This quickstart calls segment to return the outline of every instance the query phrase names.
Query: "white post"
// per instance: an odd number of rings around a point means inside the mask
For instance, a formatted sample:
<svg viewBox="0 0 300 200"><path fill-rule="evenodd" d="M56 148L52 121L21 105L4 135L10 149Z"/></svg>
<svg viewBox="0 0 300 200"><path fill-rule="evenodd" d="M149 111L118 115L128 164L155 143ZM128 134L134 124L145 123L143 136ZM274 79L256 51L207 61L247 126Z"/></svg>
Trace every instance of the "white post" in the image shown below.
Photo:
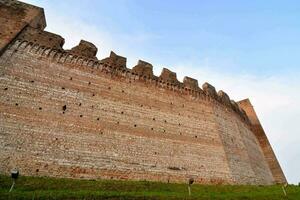
<svg viewBox="0 0 300 200"><path fill-rule="evenodd" d="M282 188L284 195L287 196L285 189L285 186L283 184Z"/></svg>
<svg viewBox="0 0 300 200"><path fill-rule="evenodd" d="M188 188L189 196L191 196L191 185L189 183Z"/></svg>
<svg viewBox="0 0 300 200"><path fill-rule="evenodd" d="M12 191L15 184L15 180L13 178L13 183L9 191L10 193Z"/></svg>

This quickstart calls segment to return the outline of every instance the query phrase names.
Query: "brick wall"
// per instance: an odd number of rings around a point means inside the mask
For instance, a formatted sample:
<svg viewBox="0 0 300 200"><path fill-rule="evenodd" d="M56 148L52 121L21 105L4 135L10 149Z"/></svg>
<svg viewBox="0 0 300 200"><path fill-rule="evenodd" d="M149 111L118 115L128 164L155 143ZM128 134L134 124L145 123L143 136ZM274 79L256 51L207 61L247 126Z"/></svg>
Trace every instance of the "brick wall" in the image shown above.
<svg viewBox="0 0 300 200"><path fill-rule="evenodd" d="M184 181L192 175L198 182L207 183L259 183L268 184L273 182L271 176L256 177L257 173L253 169L245 146L246 134L253 144L252 152L257 154L263 173L268 174L269 172L256 139L250 134L248 125L233 111L207 97L197 98L187 94L183 94L137 79L135 75L124 76L113 76L111 72L105 71L105 67L100 64L96 67L82 66L57 60L51 52L47 54L46 50L39 52L34 44L18 41L1 57L1 93L0 97L1 107L1 162L0 171L7 173L14 167L18 167L24 175L45 175L62 177L91 178L141 179L167 181Z"/></svg>
<svg viewBox="0 0 300 200"><path fill-rule="evenodd" d="M245 100L238 102L241 108L243 108L247 114L251 122L251 129L254 134L259 142L261 147L264 154L264 156L270 168L272 174L276 183L286 183L287 181L283 172L275 155L270 144L266 135L261 125L253 107L249 100L250 99L245 99Z"/></svg>
<svg viewBox="0 0 300 200"><path fill-rule="evenodd" d="M24 28L29 25L35 28L44 29L46 25L46 23L43 9L27 4L12 0L0 0L0 56L4 49L20 32Z"/></svg>
<svg viewBox="0 0 300 200"><path fill-rule="evenodd" d="M185 76L183 83L177 80L175 73L165 68L159 77L153 76L153 66L141 60L132 70L126 68L126 58L119 56L112 52L109 57L99 61L95 56L97 49L92 43L82 40L78 46L69 51L62 50L64 39L58 35L44 31L42 27L34 27L27 21L23 27L10 25L17 33L14 38L0 37L1 44L6 44L0 56L0 173L8 174L11 169L17 167L23 175L83 178L127 179L184 182L192 176L198 183L215 184L273 184L275 176L266 159L264 149L253 131L252 125L245 111L223 91L216 92L215 88L206 82L200 89L197 80ZM6 17L16 22L21 20ZM34 15L32 21L37 21ZM7 5L6 10L11 8Z"/></svg>

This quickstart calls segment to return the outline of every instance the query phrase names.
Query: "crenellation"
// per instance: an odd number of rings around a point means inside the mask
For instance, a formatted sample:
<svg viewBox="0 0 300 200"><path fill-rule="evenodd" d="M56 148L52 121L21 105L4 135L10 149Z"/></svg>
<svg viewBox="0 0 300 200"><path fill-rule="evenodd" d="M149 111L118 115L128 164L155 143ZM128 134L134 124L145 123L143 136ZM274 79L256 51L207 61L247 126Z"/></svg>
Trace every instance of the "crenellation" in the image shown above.
<svg viewBox="0 0 300 200"><path fill-rule="evenodd" d="M186 95L190 95L196 98L202 98L206 94L211 96L213 98L206 98L210 101L214 99L219 101L220 99L218 95L214 95L215 88L207 83L203 84L208 86L204 86L204 88L207 87L211 88L210 93L204 90L202 92L201 88L195 88L197 85L197 80L185 76L185 83L180 83L176 77L176 73L164 68L162 73L164 77L172 77L170 78L162 79L162 77L157 77L153 75L146 77L142 75L135 70L132 69L115 67L109 63L104 63L95 59L90 59L86 57L80 57L77 55L73 54L69 51L63 51L47 47L43 47L50 53L46 53L46 57L52 58L53 61L57 62L61 62L67 64L72 64L84 67L91 67L94 65L93 63L97 62L100 70L108 74L112 74L112 73L116 76L125 77L131 74L130 77L134 80L144 81L148 83L155 83L156 86L167 89ZM38 53L30 51L35 47L40 48L38 44L30 42L24 41L25 49L27 49L32 53ZM245 115L239 110L238 105L235 110L245 120ZM150 64L146 62L142 61L137 64L145 65L151 69ZM229 105L221 101L226 106L232 107L232 105ZM123 70L126 70L126 74L123 73ZM18 43L23 43L21 39ZM147 81L148 79L152 79L152 81ZM193 87L193 89L190 88Z"/></svg>
<svg viewBox="0 0 300 200"><path fill-rule="evenodd" d="M29 26L25 28L18 37L18 39L29 41L34 43L38 43L39 44L37 45L50 47L54 49L63 50L64 40L65 39L56 34L41 30Z"/></svg>
<svg viewBox="0 0 300 200"><path fill-rule="evenodd" d="M186 87L193 90L198 90L200 89L198 85L198 80L185 76L183 80L183 84L185 88Z"/></svg>
<svg viewBox="0 0 300 200"><path fill-rule="evenodd" d="M152 65L144 61L140 61L137 66L137 67L144 66L148 71L148 77L143 75L144 71L137 70L136 65L133 69L115 67L109 63L104 63L95 59L90 59L86 57L80 57L77 55L73 54L69 51L62 51L45 47L44 48L49 51L48 56L57 62L61 62L67 64L73 64L84 67L92 67L97 61L99 70L109 74L114 73L114 75L119 75L123 77L129 76L135 80L144 81L148 83L155 83L159 87L171 90L182 94L189 95L193 96L197 98L202 98L205 94L210 95L213 99L220 100L219 95L213 95L215 90L214 87L210 85L204 87L212 87L214 88L210 89L211 93L203 91L199 87L195 87L198 85L197 80L193 79L189 77L185 77L183 84L179 82L176 77L176 73L172 72L167 69L163 69L162 75L166 78L158 77L154 76L151 69L153 69ZM31 46L39 46L31 42L27 43L27 41L25 42L26 46L25 49L29 48L30 49L34 48ZM234 110L242 116L243 120L245 117L237 106ZM226 106L233 107L227 103L222 102ZM126 74L124 74L123 70L126 70ZM147 81L148 79L152 79L152 81ZM212 100L210 97L208 100ZM209 84L205 83L204 85Z"/></svg>
<svg viewBox="0 0 300 200"><path fill-rule="evenodd" d="M210 96L216 99L218 99L218 97L215 87L210 84L206 82L202 85L202 87L203 91Z"/></svg>
<svg viewBox="0 0 300 200"><path fill-rule="evenodd" d="M226 106L230 107L231 106L231 102L230 98L227 93L223 92L225 91L219 90L221 91L217 91L219 92L217 93L221 102L225 104Z"/></svg>
<svg viewBox="0 0 300 200"><path fill-rule="evenodd" d="M118 55L112 51L111 50L110 56L107 58L102 59L101 62L104 64L106 64L110 66L114 66L122 68L126 68L126 60L128 60L124 57Z"/></svg>
<svg viewBox="0 0 300 200"><path fill-rule="evenodd" d="M163 68L160 76L159 77L160 81L163 82L169 82L175 84L179 84L179 81L177 80L177 76L175 72L173 72L166 68Z"/></svg>
<svg viewBox="0 0 300 200"><path fill-rule="evenodd" d="M151 64L141 60L139 60L137 65L133 67L131 71L134 73L139 74L139 75L144 77L145 75L148 78L152 78L153 76L153 66Z"/></svg>
<svg viewBox="0 0 300 200"><path fill-rule="evenodd" d="M97 47L93 44L90 42L83 40L81 40L79 44L71 49L69 52L76 55L90 58L94 59L98 59L96 57L97 51Z"/></svg>

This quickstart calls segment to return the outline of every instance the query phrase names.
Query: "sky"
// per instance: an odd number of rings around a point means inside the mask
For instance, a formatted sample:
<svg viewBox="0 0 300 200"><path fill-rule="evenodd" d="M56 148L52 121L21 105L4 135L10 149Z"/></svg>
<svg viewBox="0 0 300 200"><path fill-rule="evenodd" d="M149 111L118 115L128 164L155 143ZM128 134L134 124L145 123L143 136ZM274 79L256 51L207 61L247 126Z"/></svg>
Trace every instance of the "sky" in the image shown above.
<svg viewBox="0 0 300 200"><path fill-rule="evenodd" d="M97 57L101 59L108 56L111 50L120 55L127 57L127 67L132 68L139 59L152 63L155 75L159 75L164 66L177 73L178 80L182 81L184 76L188 76L198 79L199 85L208 82L215 86L217 90L224 90L230 97L236 101L249 98L254 107L289 183L297 184L300 180L300 69L300 2L289 0L284 1L270 0L263 1L259 0L246 1L236 0L187 0L183 1L167 0L84 0L24 0L25 2L45 8L47 24L46 30L60 35L65 38L64 49L69 49L77 45L81 39L88 40L98 47Z"/></svg>

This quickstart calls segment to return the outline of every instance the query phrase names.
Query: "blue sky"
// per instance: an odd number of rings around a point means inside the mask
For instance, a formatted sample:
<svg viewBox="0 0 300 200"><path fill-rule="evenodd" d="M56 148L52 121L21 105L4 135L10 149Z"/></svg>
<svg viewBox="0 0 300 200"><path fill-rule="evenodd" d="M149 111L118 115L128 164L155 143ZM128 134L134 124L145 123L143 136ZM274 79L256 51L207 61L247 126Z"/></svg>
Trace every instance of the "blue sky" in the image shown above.
<svg viewBox="0 0 300 200"><path fill-rule="evenodd" d="M158 76L163 66L176 72L180 81L186 75L199 79L199 85L207 81L213 84L218 90L222 89L226 92L235 100L239 100L249 97L257 112L276 154L289 181L293 183L300 183L300 132L298 126L300 119L300 58L300 1L264 1L258 0L244 1L185 0L187 1L161 0L144 1L140 0L88 0L84 1L74 0L25 0L27 2L44 8L47 20L47 31L53 32L63 36L66 42L64 48L68 49L76 45L80 39L85 39L95 44L98 48L98 59L105 58L112 50L128 59L128 68L133 67L139 58L154 64L154 72Z"/></svg>

